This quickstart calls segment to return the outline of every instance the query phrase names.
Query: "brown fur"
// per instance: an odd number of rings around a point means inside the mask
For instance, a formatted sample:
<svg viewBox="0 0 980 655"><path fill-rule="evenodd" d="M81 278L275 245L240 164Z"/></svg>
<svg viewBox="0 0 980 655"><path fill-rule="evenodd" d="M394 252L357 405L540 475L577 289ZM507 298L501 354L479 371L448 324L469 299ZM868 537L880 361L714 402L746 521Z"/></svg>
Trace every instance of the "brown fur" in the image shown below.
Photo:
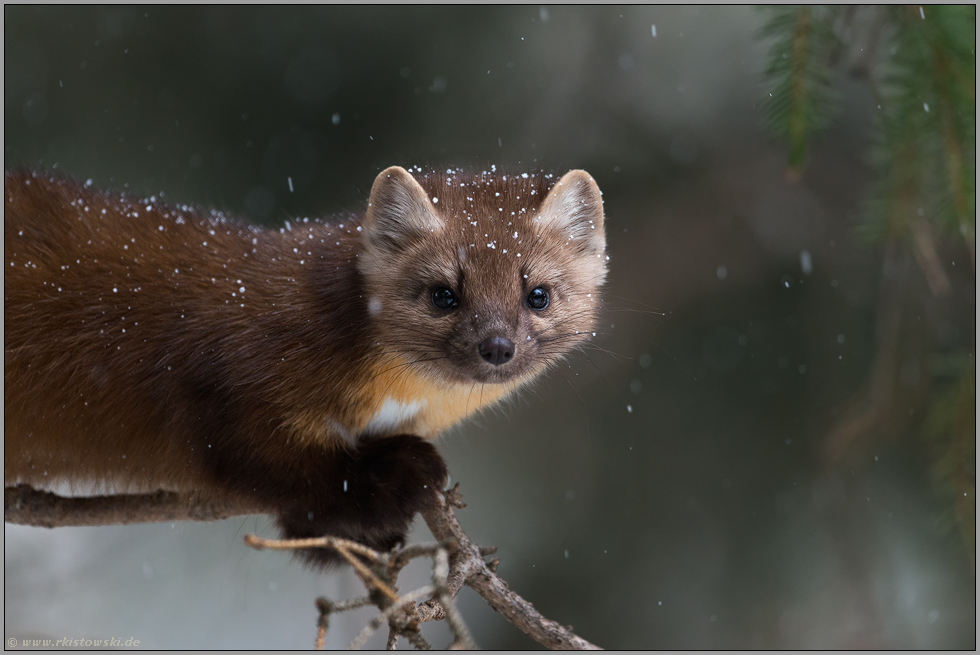
<svg viewBox="0 0 980 655"><path fill-rule="evenodd" d="M605 268L601 197L592 179L576 170L554 185L550 176L416 174L394 167L377 176L366 216L296 222L282 230L259 229L218 213L104 192L37 172L5 174L5 482L90 481L127 489L216 489L251 495L277 512L287 535L321 534L328 530L387 547L401 536L419 505L420 487L443 484L446 468L431 445L407 433L429 438L522 385L585 339L592 329ZM516 343L514 360L496 367L479 357L478 344L496 334ZM458 310L438 310L430 301L433 286L450 286L461 300ZM528 309L524 298L537 285L551 292L551 305L540 313Z"/></svg>

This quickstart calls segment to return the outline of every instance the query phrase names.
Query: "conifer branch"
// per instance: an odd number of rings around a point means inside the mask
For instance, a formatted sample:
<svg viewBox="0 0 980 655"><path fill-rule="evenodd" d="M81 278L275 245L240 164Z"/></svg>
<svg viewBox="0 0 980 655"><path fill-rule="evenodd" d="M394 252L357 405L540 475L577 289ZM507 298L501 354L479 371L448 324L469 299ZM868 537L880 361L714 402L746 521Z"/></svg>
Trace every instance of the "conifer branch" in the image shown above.
<svg viewBox="0 0 980 655"><path fill-rule="evenodd" d="M791 180L802 163L804 139L815 131L820 120L819 72L822 26L832 23L840 45L825 62L830 66L855 59L851 72L867 80L874 98L871 162L876 174L858 229L869 241L886 244L876 319L875 356L866 382L845 413L828 432L822 445L826 464L839 463L850 448L882 426L892 414L905 324L904 275L894 276L913 258L934 297L952 299L953 280L944 265L943 242L954 230L966 249L975 279L976 269L976 96L976 5L914 5L898 7L835 10L820 6L769 9L771 15L760 35L773 41L765 74L772 89L765 103L770 128L788 140ZM960 354L942 354L963 369L940 380L926 410L931 427L924 430L935 443L932 466L935 486L947 503L947 526L960 530L972 568L975 548L975 369L972 349Z"/></svg>
<svg viewBox="0 0 980 655"><path fill-rule="evenodd" d="M791 93L789 124L790 158L790 174L797 179L801 173L805 155L807 90L805 82L809 40L811 29L811 10L809 6L802 5L798 8L792 40L792 51L790 75Z"/></svg>
<svg viewBox="0 0 980 655"><path fill-rule="evenodd" d="M971 265L975 273L975 216L970 214L970 196L965 184L963 169L962 137L956 133L954 114L955 110L954 87L956 81L951 71L952 66L946 54L932 43L936 85L939 98L939 110L940 126L945 152L946 165L955 214L960 232L966 244L970 257ZM975 98L975 92L969 88L970 97ZM975 116L975 100L972 108Z"/></svg>
<svg viewBox="0 0 980 655"><path fill-rule="evenodd" d="M829 82L828 64L833 57L836 43L830 23L834 13L823 8L805 5L797 7L780 7L766 8L772 14L760 31L760 37L772 39L766 73L771 89L764 102L769 128L789 141L789 164L786 178L793 181L799 179L806 159L807 143L810 136L828 125L834 112L834 94Z"/></svg>

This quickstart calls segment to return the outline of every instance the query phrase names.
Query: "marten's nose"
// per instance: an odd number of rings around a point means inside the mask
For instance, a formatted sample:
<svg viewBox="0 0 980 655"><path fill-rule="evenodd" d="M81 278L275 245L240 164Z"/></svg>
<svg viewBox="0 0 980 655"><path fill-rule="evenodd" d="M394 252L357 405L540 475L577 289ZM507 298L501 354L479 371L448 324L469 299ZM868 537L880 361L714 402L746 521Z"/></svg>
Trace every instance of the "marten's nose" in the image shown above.
<svg viewBox="0 0 980 655"><path fill-rule="evenodd" d="M480 354L483 359L494 366L498 366L507 362L513 358L515 350L513 342L505 337L498 336L488 338L480 344L478 349Z"/></svg>

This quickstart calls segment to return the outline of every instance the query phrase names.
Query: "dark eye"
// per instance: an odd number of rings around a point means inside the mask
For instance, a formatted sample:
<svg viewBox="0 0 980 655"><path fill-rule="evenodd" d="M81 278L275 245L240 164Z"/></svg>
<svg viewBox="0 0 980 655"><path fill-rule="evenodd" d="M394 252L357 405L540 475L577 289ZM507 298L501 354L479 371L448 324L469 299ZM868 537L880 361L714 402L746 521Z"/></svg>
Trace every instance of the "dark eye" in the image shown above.
<svg viewBox="0 0 980 655"><path fill-rule="evenodd" d="M450 289L443 287L438 287L432 293L432 302L434 306L440 309L447 310L458 307L459 303L455 295Z"/></svg>
<svg viewBox="0 0 980 655"><path fill-rule="evenodd" d="M531 309L539 311L547 308L550 302L550 297L547 291L542 287L536 287L528 294L527 303Z"/></svg>

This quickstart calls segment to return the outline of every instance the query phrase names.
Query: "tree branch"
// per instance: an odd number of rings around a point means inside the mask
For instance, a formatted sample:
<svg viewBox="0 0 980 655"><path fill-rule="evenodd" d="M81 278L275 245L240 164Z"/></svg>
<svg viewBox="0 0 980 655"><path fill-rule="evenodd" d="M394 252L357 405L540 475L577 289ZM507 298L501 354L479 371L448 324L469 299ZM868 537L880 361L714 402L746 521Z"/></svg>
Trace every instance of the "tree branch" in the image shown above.
<svg viewBox="0 0 980 655"><path fill-rule="evenodd" d="M458 574L456 581L450 576L449 586L454 596L459 591L454 585L460 576L465 575L465 582L485 599L491 607L502 614L513 624L541 644L550 649L561 650L602 650L597 646L576 635L569 629L542 616L531 604L509 589L507 584L495 574L484 560L479 548L468 539L454 515L452 507L463 507L457 485L451 490L436 494L436 505L422 514L435 538L441 541L454 540L458 545L451 558L450 569Z"/></svg>
<svg viewBox="0 0 980 655"><path fill-rule="evenodd" d="M269 508L258 508L253 503L227 498L219 499L196 492L186 493L159 491L153 493L82 497L64 497L22 484L13 487L5 487L4 500L4 522L40 527L93 526L158 522L189 521L213 521L242 515L267 513Z"/></svg>
<svg viewBox="0 0 980 655"><path fill-rule="evenodd" d="M549 649L599 650L597 646L576 635L569 629L542 616L531 604L515 593L494 572L497 561L485 562L484 557L493 554L494 548L481 548L469 541L454 514L453 507L464 508L457 486L444 492L433 490L433 503L422 515L439 544L416 544L391 553L378 553L356 543L331 537L303 540L264 540L248 534L246 541L251 547L281 549L327 547L336 549L352 563L370 592L378 591L383 600L382 615L370 625L374 631L387 619L392 629L418 647L428 646L417 629L422 622L446 619L457 637L455 645L472 645L469 635L452 601L466 583L518 628ZM6 522L41 527L85 526L182 521L210 521L244 515L269 513L270 508L257 507L241 499L218 499L198 493L159 492L144 494L80 497L64 497L24 485L5 487L4 517ZM399 597L393 586L399 572L411 559L422 556L432 557L435 563L433 584L429 590L435 597L415 607L414 614L406 599L419 598L418 590ZM317 599L320 615L317 626L316 646L323 647L329 614L375 602L367 598L334 603L324 599Z"/></svg>

